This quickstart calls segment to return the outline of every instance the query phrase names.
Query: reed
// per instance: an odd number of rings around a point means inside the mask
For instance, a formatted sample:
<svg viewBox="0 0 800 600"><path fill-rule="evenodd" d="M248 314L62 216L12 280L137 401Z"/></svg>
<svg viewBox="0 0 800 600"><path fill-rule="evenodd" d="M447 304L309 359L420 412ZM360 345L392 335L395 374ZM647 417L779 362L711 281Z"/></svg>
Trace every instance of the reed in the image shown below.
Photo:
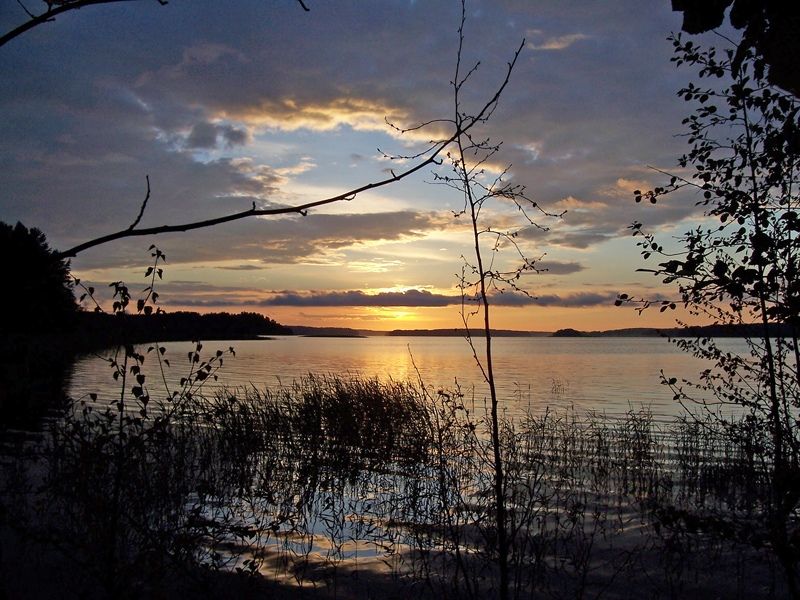
<svg viewBox="0 0 800 600"><path fill-rule="evenodd" d="M496 519L489 420L461 389L429 391L424 386L366 378L310 375L288 385L266 390L242 389L192 394L135 411L136 403L99 409L84 401L50 423L46 434L27 444L16 461L6 460L2 493L7 522L15 524L42 556L59 555L72 589L124 598L170 593L221 594L233 580L257 590L316 589L332 595L402 593L418 597L494 597L498 590ZM506 468L509 585L515 596L564 597L634 597L644 584L654 597L672 597L722 583L731 594L747 595L760 580L781 589L754 543L759 531L741 539L721 526L723 514L750 518L755 528L761 466L753 462L752 445L758 442L742 422L735 437L712 421L656 422L647 409L633 410L618 418L569 410L532 412L517 422L503 418L500 430Z"/></svg>

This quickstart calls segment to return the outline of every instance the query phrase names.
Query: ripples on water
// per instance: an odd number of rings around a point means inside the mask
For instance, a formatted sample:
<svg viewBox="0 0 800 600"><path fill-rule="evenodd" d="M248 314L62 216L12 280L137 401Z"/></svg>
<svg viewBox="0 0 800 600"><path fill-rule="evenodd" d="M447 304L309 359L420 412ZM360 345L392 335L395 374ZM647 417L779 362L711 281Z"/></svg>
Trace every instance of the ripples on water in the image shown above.
<svg viewBox="0 0 800 600"><path fill-rule="evenodd" d="M509 416L520 416L528 409L536 411L552 406L619 414L633 408L649 407L656 417L680 413L669 389L658 382L661 369L667 376L697 380L698 373L709 365L684 353L662 338L534 338L497 338L493 340L494 367L502 407ZM215 386L264 388L287 384L309 373L319 374L352 375L417 382L421 379L429 389L453 388L457 382L481 406L488 392L466 340L459 337L404 337L322 338L279 336L268 340L206 342L201 355L211 357L216 350L234 346L236 357L227 356ZM70 391L74 399L92 392L99 394L99 400L113 401L118 393L108 363L94 357L80 359L75 365ZM193 342L164 343L171 366L167 371L167 381L174 386L188 371L187 353L195 348ZM158 395L161 376L154 353L150 353L144 365L152 395ZM743 340L721 340L724 346L746 351ZM480 353L484 343L478 339Z"/></svg>

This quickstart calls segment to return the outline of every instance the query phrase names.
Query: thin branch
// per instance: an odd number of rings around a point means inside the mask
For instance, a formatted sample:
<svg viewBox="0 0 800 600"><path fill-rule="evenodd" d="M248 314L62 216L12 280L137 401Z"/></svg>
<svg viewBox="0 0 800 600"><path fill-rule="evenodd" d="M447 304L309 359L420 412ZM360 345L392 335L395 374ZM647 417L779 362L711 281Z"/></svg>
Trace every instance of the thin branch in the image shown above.
<svg viewBox="0 0 800 600"><path fill-rule="evenodd" d="M21 0L16 0L31 19L0 37L0 47L33 28L44 23L55 21L55 17L63 13L74 10L93 5L134 1L132 0L61 0L58 6L53 2L48 2L48 8L46 12L36 15L30 12L24 5ZM311 11L302 0L296 0L305 12ZM155 0L159 5L164 6L168 4L168 0Z"/></svg>
<svg viewBox="0 0 800 600"><path fill-rule="evenodd" d="M52 3L48 5L48 10L42 14L36 15L31 14L26 8L25 12L32 18L29 20L0 37L0 47L31 29L46 22L54 21L56 16L66 12L93 5L132 1L133 0L72 0L55 7ZM162 6L167 4L167 0L155 0Z"/></svg>
<svg viewBox="0 0 800 600"><path fill-rule="evenodd" d="M35 15L29 11L25 5L23 4L22 0L17 0L17 2L29 17L34 18L35 18Z"/></svg>
<svg viewBox="0 0 800 600"><path fill-rule="evenodd" d="M140 212L133 223L128 230L133 230L137 226L141 219L146 209L146 207L150 197L151 191L149 179L149 175L146 176L147 188L147 192L143 202L140 208Z"/></svg>
<svg viewBox="0 0 800 600"><path fill-rule="evenodd" d="M135 223L130 228L87 241L58 254L58 258L72 258L81 252L93 247L117 240L132 237L138 237L168 233L183 232L210 227L247 218L259 216L273 216L285 214L300 214L305 216L310 209L338 202L351 200L361 193L388 185L401 180L432 164L438 164L437 159L440 153L464 131L458 131L447 140L442 142L432 149L432 153L423 161L409 169L386 179L367 184L335 196L295 206L267 209L257 209L254 204L251 209L217 218L175 225L166 225L141 229L133 229L141 217L141 212ZM143 212L146 199L142 207Z"/></svg>

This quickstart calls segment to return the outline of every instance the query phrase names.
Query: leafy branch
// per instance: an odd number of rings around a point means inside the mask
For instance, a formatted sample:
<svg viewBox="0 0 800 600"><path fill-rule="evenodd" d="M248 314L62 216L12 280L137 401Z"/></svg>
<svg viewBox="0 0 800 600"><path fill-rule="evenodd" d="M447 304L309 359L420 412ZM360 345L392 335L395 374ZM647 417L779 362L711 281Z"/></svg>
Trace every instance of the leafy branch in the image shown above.
<svg viewBox="0 0 800 600"><path fill-rule="evenodd" d="M744 541L752 540L751 530L766 521L763 546L782 567L789 596L800 599L800 568L796 516L800 500L800 433L797 416L800 381L800 288L797 265L800 254L800 128L798 99L771 86L763 72L763 59L744 44L724 51L721 59L714 49L703 50L674 36L675 64L697 68L700 82L688 84L677 94L696 108L683 122L690 148L677 163L690 174L683 177L671 176L667 186L633 194L637 203L647 198L654 205L660 198L683 189L694 189L705 220L676 239L680 251L670 254L637 222L630 225L645 258L661 260L655 268L646 270L674 287L691 315L704 317L718 327L735 326L745 337L747 352L725 352L710 335L676 340L681 349L707 361L698 383L661 376L680 403L694 402L702 408L706 419L725 430L726 443L759 439L749 452L761 464L757 472L763 481L751 502L760 506L756 512L749 507L719 516ZM675 308L675 302L638 300L621 293L615 304L637 303L639 312L659 303L662 311ZM735 407L734 419L719 407Z"/></svg>

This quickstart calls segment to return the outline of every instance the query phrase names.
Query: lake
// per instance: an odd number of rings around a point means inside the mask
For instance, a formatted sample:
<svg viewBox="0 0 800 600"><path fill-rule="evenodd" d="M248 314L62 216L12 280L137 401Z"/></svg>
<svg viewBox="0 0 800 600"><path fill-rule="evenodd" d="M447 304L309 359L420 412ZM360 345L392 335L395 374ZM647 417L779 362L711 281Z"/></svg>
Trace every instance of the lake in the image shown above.
<svg viewBox="0 0 800 600"><path fill-rule="evenodd" d="M392 411L369 411L369 403L348 405L317 398L261 412L248 403L220 402L207 414L199 404L165 422L152 418L141 430L134 420L112 419L92 430L79 418L72 435L53 436L67 451L44 453L35 470L50 469L41 493L62 493L35 504L45 532L56 531L101 566L121 548L139 564L187 545L199 565L259 569L267 581L312 587L326 597L409 596L450 597L439 590L467 579L475 586L491 587L497 582L493 454L487 451L485 429L469 428L462 413L452 420L447 409L422 413L416 428L394 427L415 422L384 417ZM513 572L522 596L587 597L607 591L616 597L635 597L643 589L666 596L668 591L691 589L685 597L749 597L768 588L774 570L752 543L728 547L728 538L700 529L701 538L689 537L688 520L671 516L712 510L753 531L759 531L762 506L752 491L769 477L769 460L752 460L752 438L710 435L708 428L649 428L647 419L589 419L572 426L569 419L538 419L504 444L507 504L514 519ZM511 418L552 406L614 415L646 407L663 419L681 412L658 376L693 378L707 366L660 338L497 338L494 353L502 407ZM394 337L338 338L280 337L268 340L206 343L205 356L234 345L236 357L226 356L218 386L266 388L289 384L307 373L417 380L434 389L459 382L482 402L486 392L466 341L456 337ZM118 397L107 362L87 357L76 364L71 385L75 398L96 391L100 402L111 403ZM166 344L170 366L165 377L168 386L187 374L192 343ZM160 365L151 352L144 365L151 397L159 394ZM744 340L720 340L729 349L747 349ZM682 536L676 547L667 516Z"/></svg>
<svg viewBox="0 0 800 600"><path fill-rule="evenodd" d="M526 337L522 338L495 338L493 342L495 371L501 406L510 417L520 416L527 410L539 411L549 407L574 407L580 411L594 410L611 415L621 414L632 408L649 407L657 418L680 413L668 387L658 383L661 369L667 376L695 380L706 364L682 352L665 339L652 337L636 338L568 338ZM467 342L462 337L403 337L329 338L277 336L263 340L205 342L202 357L211 357L216 350L234 346L236 357L226 356L218 381L208 383L214 386L267 388L289 383L309 373L319 374L352 375L417 382L421 379L429 389L452 388L457 381L463 391L474 392L475 404L481 406L488 393ZM94 357L85 357L76 362L69 389L73 399L97 392L101 403L114 401L116 389L108 363ZM164 343L171 366L166 371L167 382L172 386L188 372L187 354L195 347L190 342ZM155 355L151 353L144 366L151 395L156 396L164 388ZM745 341L738 339L719 340L725 348L746 350Z"/></svg>

